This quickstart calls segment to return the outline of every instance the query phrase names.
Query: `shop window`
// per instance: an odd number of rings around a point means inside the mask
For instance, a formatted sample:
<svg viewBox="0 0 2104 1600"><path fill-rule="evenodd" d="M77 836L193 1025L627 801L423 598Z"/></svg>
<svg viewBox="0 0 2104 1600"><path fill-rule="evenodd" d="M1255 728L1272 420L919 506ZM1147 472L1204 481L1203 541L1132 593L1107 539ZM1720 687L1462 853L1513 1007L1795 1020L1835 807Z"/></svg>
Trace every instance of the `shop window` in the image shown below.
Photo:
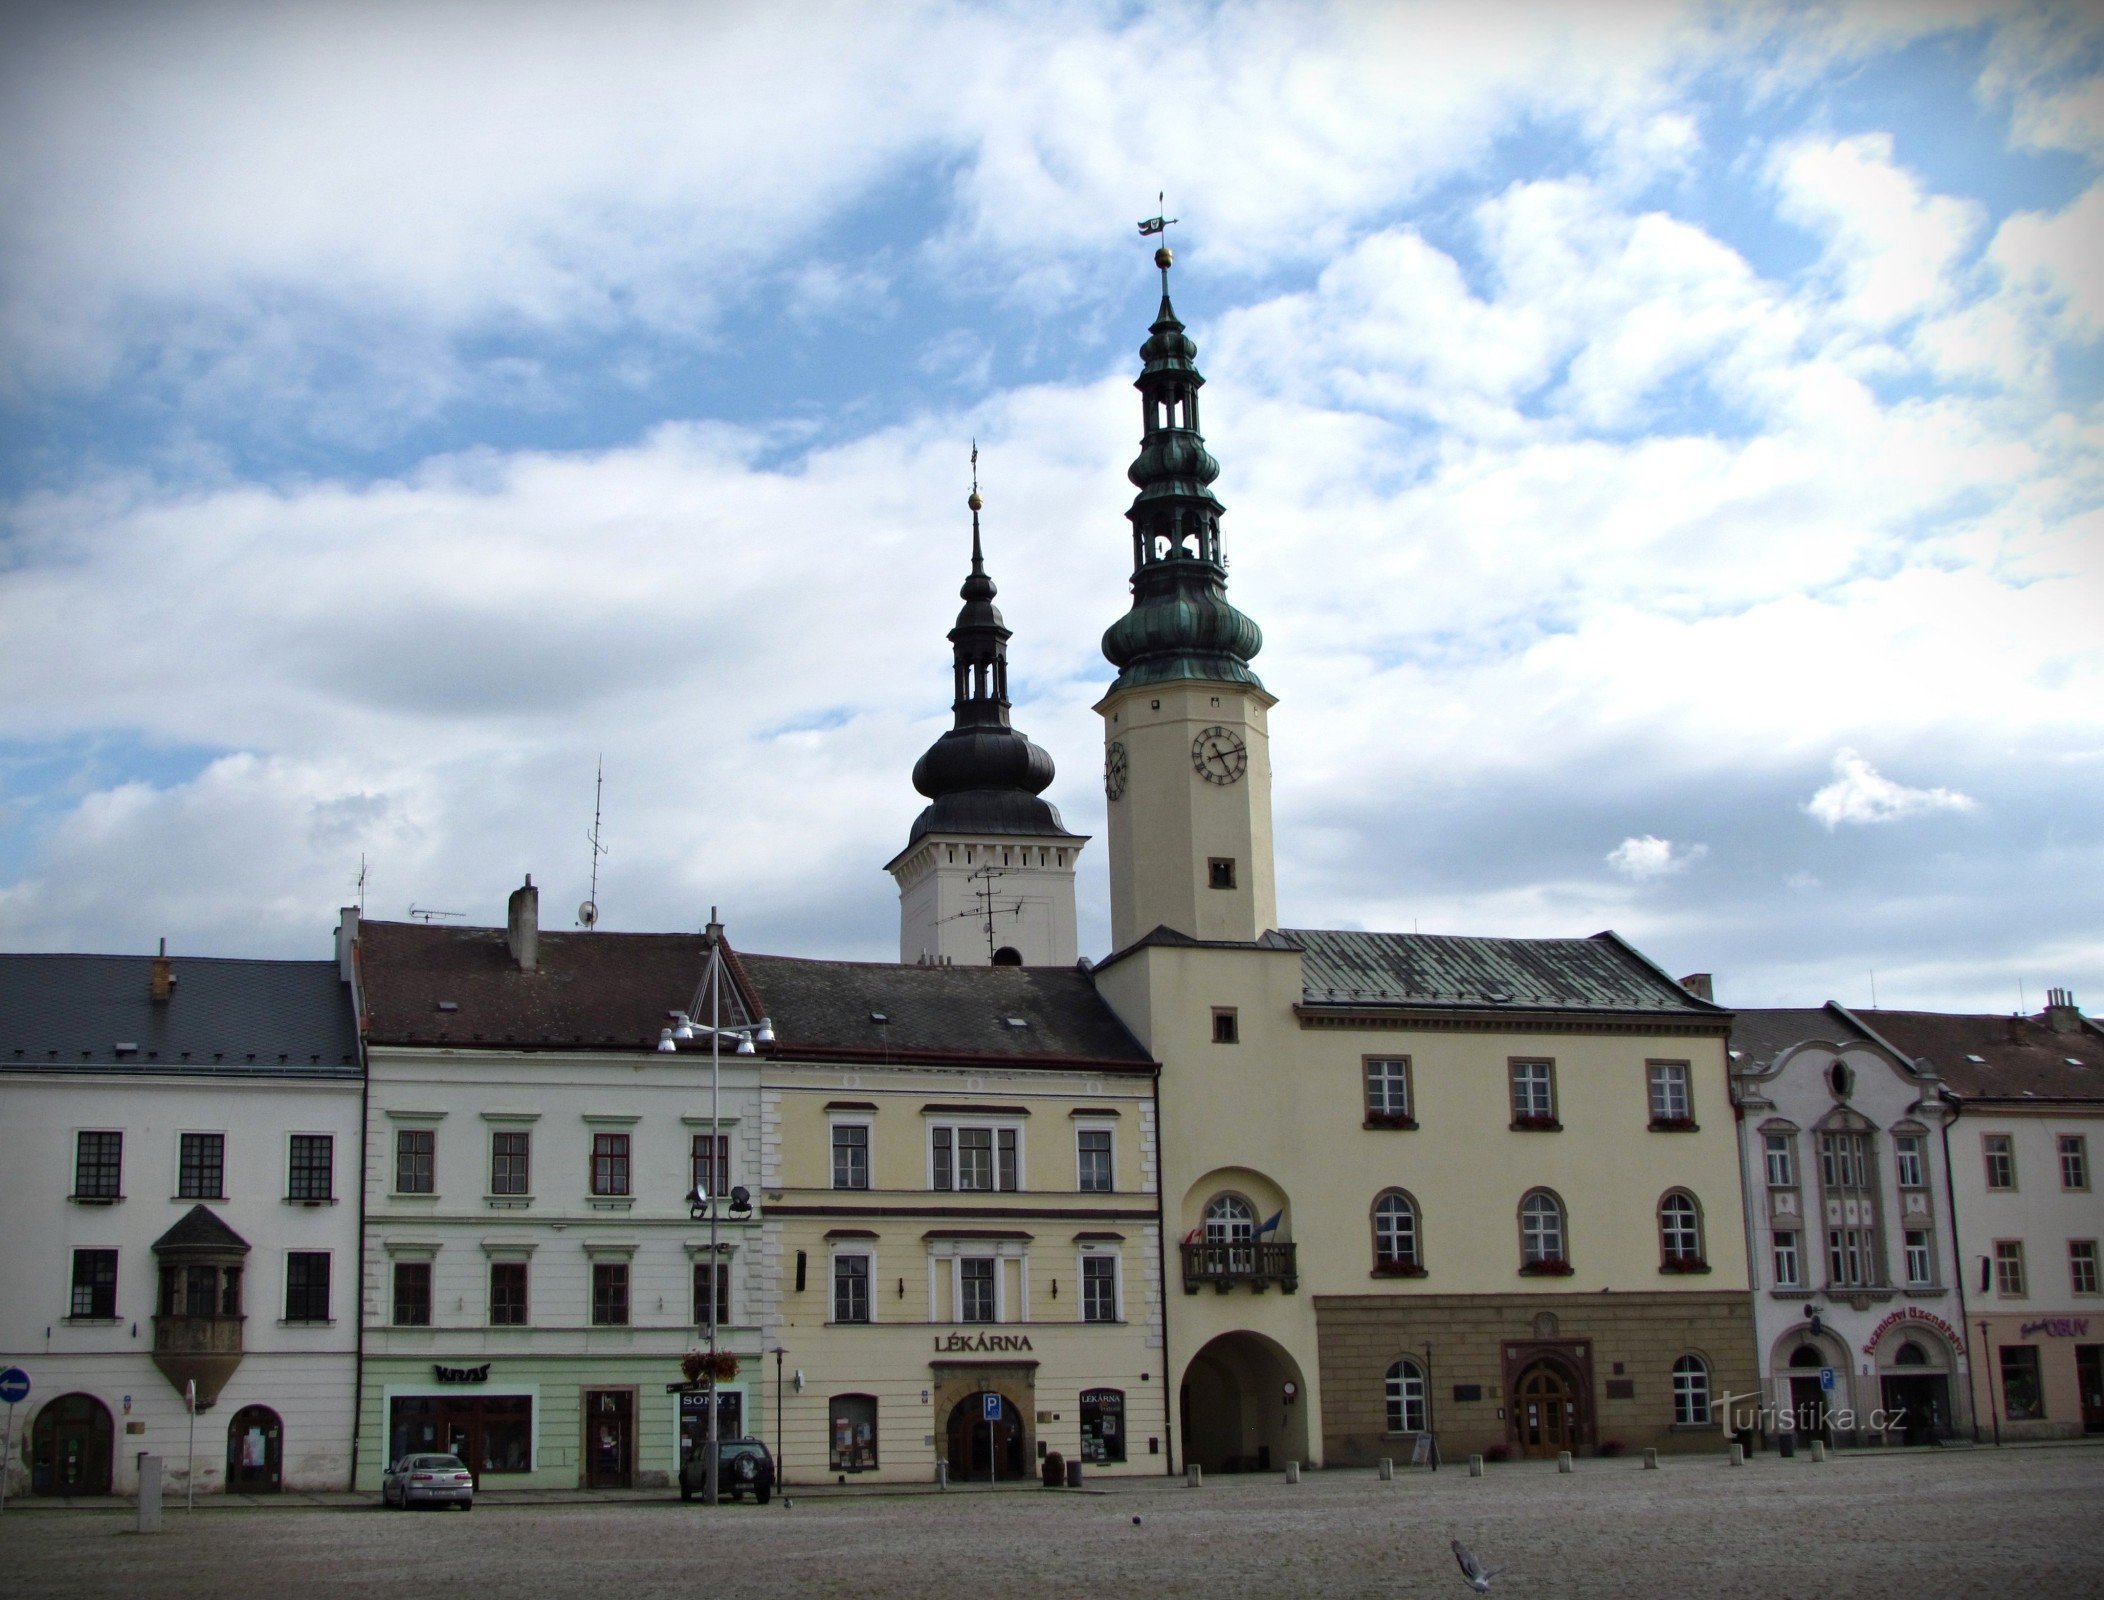
<svg viewBox="0 0 2104 1600"><path fill-rule="evenodd" d="M435 1130L404 1128L396 1131L395 1176L395 1192L403 1194L434 1194L435 1146Z"/></svg>
<svg viewBox="0 0 2104 1600"><path fill-rule="evenodd" d="M1082 1460L1091 1463L1122 1462L1126 1460L1125 1396L1123 1391L1111 1388L1095 1388L1082 1391L1080 1397L1080 1431Z"/></svg>
<svg viewBox="0 0 2104 1600"><path fill-rule="evenodd" d="M79 1132L76 1139L76 1165L73 1198L112 1200L121 1198L122 1133L114 1131Z"/></svg>
<svg viewBox="0 0 2104 1600"><path fill-rule="evenodd" d="M393 1324L397 1326L429 1326L432 1319L432 1267L429 1261L399 1261L393 1265Z"/></svg>
<svg viewBox="0 0 2104 1600"><path fill-rule="evenodd" d="M86 1249L73 1251L71 1292L69 1316L74 1319L113 1320L117 1317L116 1292L118 1251L114 1249Z"/></svg>
<svg viewBox="0 0 2104 1600"><path fill-rule="evenodd" d="M287 1254L285 1317L286 1322L326 1323L330 1316L330 1255L326 1252L295 1252Z"/></svg>
<svg viewBox="0 0 2104 1600"><path fill-rule="evenodd" d="M326 1202L333 1199L333 1136L325 1134L294 1134L289 1137L287 1199L300 1202Z"/></svg>
<svg viewBox="0 0 2104 1600"><path fill-rule="evenodd" d="M1413 1360L1403 1359L1387 1368L1385 1387L1386 1401L1386 1430L1391 1433L1417 1433L1425 1431L1427 1412L1427 1386L1423 1369Z"/></svg>
<svg viewBox="0 0 2104 1600"><path fill-rule="evenodd" d="M630 1271L628 1262L597 1261L592 1264L592 1323L598 1326L624 1326L630 1323Z"/></svg>
<svg viewBox="0 0 2104 1600"><path fill-rule="evenodd" d="M878 1409L876 1397L866 1394L833 1395L829 1403L829 1470L837 1472L860 1472L877 1470L878 1464Z"/></svg>
<svg viewBox="0 0 2104 1600"><path fill-rule="evenodd" d="M529 1320L529 1265L524 1261L508 1262L501 1261L490 1264L490 1323L495 1326L526 1326Z"/></svg>
<svg viewBox="0 0 2104 1600"><path fill-rule="evenodd" d="M179 1151L178 1194L180 1198L201 1199L224 1199L224 1135L219 1133L185 1133L180 1136Z"/></svg>
<svg viewBox="0 0 2104 1600"><path fill-rule="evenodd" d="M1708 1369L1701 1357L1692 1354L1682 1356L1674 1364L1672 1373L1674 1420L1677 1425L1692 1426L1707 1424L1710 1420L1710 1386Z"/></svg>
<svg viewBox="0 0 2104 1600"><path fill-rule="evenodd" d="M389 1407L389 1461L414 1452L455 1453L476 1475L526 1473L533 1470L532 1448L534 1431L533 1402L529 1396L478 1395L396 1396Z"/></svg>
<svg viewBox="0 0 2104 1600"><path fill-rule="evenodd" d="M2004 1415L2011 1422L2037 1420L2045 1418L2040 1351L2036 1346L2005 1346L1999 1347Z"/></svg>
<svg viewBox="0 0 2104 1600"><path fill-rule="evenodd" d="M525 1196L530 1194L530 1133L523 1130L500 1130L491 1134L491 1171L490 1194L502 1196Z"/></svg>

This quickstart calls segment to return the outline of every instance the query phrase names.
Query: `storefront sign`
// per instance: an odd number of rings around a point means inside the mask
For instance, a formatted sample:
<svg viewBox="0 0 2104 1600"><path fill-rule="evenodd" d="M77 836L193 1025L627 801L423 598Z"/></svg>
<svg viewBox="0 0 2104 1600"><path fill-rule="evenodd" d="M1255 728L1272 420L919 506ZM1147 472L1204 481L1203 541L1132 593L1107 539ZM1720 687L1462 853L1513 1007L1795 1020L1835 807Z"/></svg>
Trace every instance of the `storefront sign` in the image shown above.
<svg viewBox="0 0 2104 1600"><path fill-rule="evenodd" d="M2036 1334L2054 1337L2084 1338L2088 1336L2089 1318L2048 1318L2024 1324L2020 1330L2020 1337L2029 1338Z"/></svg>
<svg viewBox="0 0 2104 1600"><path fill-rule="evenodd" d="M1932 1313L1917 1307L1909 1306L1892 1312L1877 1324L1861 1348L1865 1355L1875 1354L1877 1344L1884 1334L1896 1326L1907 1323L1923 1324L1940 1333L1955 1347L1962 1347L1965 1342L1962 1335L1951 1325Z"/></svg>
<svg viewBox="0 0 2104 1600"><path fill-rule="evenodd" d="M936 1336L933 1342L934 1351L942 1353L1029 1352L1033 1348L1027 1335L973 1334L954 1332L946 1336Z"/></svg>
<svg viewBox="0 0 2104 1600"><path fill-rule="evenodd" d="M440 1383L459 1384L480 1384L488 1381L491 1369L490 1362L474 1367L451 1367L443 1365L434 1365L435 1380Z"/></svg>

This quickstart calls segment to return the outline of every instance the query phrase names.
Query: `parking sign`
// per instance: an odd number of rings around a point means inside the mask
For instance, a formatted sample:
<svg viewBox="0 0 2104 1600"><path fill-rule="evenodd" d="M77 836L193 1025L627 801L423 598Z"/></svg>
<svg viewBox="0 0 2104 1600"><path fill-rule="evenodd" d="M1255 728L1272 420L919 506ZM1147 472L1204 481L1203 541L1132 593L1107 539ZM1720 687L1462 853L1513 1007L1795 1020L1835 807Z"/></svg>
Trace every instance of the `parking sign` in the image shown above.
<svg viewBox="0 0 2104 1600"><path fill-rule="evenodd" d="M997 1393L989 1392L982 1395L983 1419L992 1422L998 1422L1002 1413L1002 1397Z"/></svg>
<svg viewBox="0 0 2104 1600"><path fill-rule="evenodd" d="M1830 1367L1821 1367L1819 1375L1820 1386L1823 1392L1830 1393L1835 1391L1837 1384L1836 1370Z"/></svg>

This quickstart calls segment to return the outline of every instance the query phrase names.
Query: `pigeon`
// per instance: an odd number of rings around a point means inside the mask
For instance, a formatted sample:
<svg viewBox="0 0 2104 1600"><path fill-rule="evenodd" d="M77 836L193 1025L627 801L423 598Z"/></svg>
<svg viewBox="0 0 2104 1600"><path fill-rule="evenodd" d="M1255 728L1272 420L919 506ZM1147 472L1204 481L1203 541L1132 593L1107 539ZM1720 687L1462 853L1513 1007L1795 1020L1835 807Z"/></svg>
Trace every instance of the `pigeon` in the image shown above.
<svg viewBox="0 0 2104 1600"><path fill-rule="evenodd" d="M1142 1526L1142 1519L1140 1515L1134 1515L1132 1518L1132 1524L1135 1526Z"/></svg>
<svg viewBox="0 0 2104 1600"><path fill-rule="evenodd" d="M793 1509L795 1503L793 1499L785 1496L783 1499L783 1510Z"/></svg>
<svg viewBox="0 0 2104 1600"><path fill-rule="evenodd" d="M1507 1569L1486 1569L1472 1551L1457 1539L1451 1542L1451 1547L1466 1582L1473 1591L1479 1594L1488 1593L1493 1579Z"/></svg>

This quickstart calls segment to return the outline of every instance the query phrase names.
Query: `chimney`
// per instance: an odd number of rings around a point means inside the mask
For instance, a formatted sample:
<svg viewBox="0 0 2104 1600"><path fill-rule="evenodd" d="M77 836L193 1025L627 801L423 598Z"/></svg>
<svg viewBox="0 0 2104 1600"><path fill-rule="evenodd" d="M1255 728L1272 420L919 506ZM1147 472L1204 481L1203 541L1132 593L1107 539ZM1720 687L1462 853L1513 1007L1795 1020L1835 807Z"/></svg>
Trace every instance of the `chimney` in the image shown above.
<svg viewBox="0 0 2104 1600"><path fill-rule="evenodd" d="M166 940L164 936L159 942L159 952L152 961L150 981L150 997L154 1002L165 1003L170 1000L175 980L172 973L172 965L166 953Z"/></svg>
<svg viewBox="0 0 2104 1600"><path fill-rule="evenodd" d="M356 950L359 938L361 915L358 906L340 907L339 927L336 931L336 951L341 981L354 984L357 978L356 963Z"/></svg>
<svg viewBox="0 0 2104 1600"><path fill-rule="evenodd" d="M537 969L538 943L538 892L528 874L522 887L512 892L508 905L508 943L510 955L522 972L531 972Z"/></svg>
<svg viewBox="0 0 2104 1600"><path fill-rule="evenodd" d="M2011 1014L2007 1020L2007 1043L2019 1045L2028 1043L2028 1034L2027 1019L2020 1014Z"/></svg>
<svg viewBox="0 0 2104 1600"><path fill-rule="evenodd" d="M1708 973L1696 973L1685 976L1678 980L1681 987L1694 997L1705 1002L1714 1003L1712 975Z"/></svg>
<svg viewBox="0 0 2104 1600"><path fill-rule="evenodd" d="M2062 987L2047 989L2046 1024L2054 1034L2071 1034L2080 1031L2082 1018L2071 991Z"/></svg>

